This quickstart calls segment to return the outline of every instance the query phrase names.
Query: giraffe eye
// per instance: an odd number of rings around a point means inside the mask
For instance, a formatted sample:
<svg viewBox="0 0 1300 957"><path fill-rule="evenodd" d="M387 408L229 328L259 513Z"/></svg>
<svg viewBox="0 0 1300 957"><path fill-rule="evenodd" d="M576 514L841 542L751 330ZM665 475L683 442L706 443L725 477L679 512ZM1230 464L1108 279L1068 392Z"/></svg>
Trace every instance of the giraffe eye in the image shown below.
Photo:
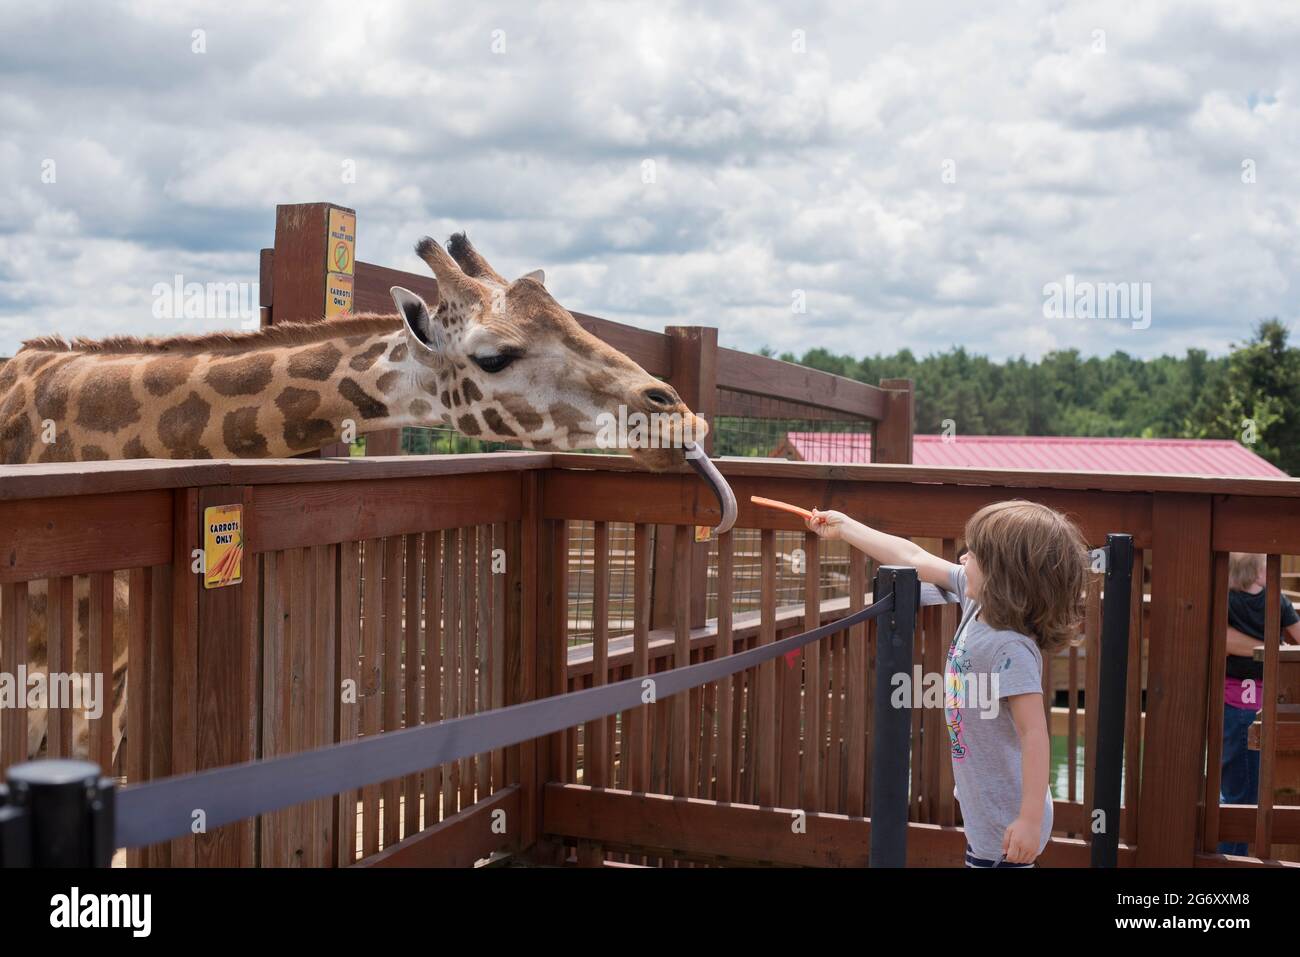
<svg viewBox="0 0 1300 957"><path fill-rule="evenodd" d="M517 355L504 353L496 355L471 357L475 364L485 372L491 374L501 372L517 359Z"/></svg>

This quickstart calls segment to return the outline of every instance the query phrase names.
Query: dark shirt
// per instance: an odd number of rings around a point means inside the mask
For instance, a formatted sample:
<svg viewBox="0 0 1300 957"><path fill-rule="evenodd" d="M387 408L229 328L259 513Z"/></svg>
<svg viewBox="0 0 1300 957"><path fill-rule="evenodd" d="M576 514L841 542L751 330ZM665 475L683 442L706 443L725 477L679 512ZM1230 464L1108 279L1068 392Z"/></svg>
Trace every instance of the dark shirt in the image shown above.
<svg viewBox="0 0 1300 957"><path fill-rule="evenodd" d="M1252 594L1232 589L1229 593L1228 622L1230 626L1262 642L1264 638L1265 612L1265 591ZM1227 655L1226 676L1241 679L1253 679L1258 683L1263 681L1263 663L1255 661L1252 656ZM1282 596L1281 626L1283 630L1300 620L1294 608L1286 597Z"/></svg>

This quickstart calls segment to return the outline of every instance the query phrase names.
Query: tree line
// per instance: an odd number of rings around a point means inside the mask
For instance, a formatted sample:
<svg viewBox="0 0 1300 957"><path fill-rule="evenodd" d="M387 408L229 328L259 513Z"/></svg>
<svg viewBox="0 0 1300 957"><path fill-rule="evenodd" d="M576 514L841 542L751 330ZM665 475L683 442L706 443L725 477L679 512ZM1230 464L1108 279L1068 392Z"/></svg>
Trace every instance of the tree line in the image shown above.
<svg viewBox="0 0 1300 957"><path fill-rule="evenodd" d="M1300 349L1289 346L1289 328L1275 317L1258 322L1247 341L1233 344L1227 356L1211 357L1205 350L1190 349L1181 357L1167 355L1145 360L1118 351L1106 357L1084 357L1075 349L1051 352L1034 362L1023 357L999 362L960 347L919 358L910 350L859 358L814 348L800 357L784 352L781 359L874 384L884 377L913 378L916 391L916 428L919 433L940 433L945 420L952 419L958 435L1049 435L1171 438L1175 437L1236 439L1290 474L1300 474Z"/></svg>

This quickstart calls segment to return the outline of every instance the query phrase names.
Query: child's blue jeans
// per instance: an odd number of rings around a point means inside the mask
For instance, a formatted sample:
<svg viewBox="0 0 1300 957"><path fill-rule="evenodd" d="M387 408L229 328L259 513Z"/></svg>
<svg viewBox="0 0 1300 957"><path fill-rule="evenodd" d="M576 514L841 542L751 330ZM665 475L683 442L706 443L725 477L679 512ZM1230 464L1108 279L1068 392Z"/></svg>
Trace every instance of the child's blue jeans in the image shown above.
<svg viewBox="0 0 1300 957"><path fill-rule="evenodd" d="M1255 710L1238 708L1225 703L1224 710L1220 804L1255 804L1258 800L1259 764L1260 752L1247 748L1248 732L1258 715ZM1220 854L1248 855L1248 842L1221 842L1217 847Z"/></svg>

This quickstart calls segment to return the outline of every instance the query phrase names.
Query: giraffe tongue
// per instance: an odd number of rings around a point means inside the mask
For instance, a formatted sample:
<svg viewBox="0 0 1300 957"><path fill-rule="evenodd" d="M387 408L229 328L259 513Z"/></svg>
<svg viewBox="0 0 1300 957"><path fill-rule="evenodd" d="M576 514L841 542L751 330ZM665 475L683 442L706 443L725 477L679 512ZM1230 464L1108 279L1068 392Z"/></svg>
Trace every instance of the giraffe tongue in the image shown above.
<svg viewBox="0 0 1300 957"><path fill-rule="evenodd" d="M688 440L683 444L688 464L706 481L717 498L722 515L720 524L714 528L711 534L714 538L731 530L737 518L737 504L734 492L711 460L694 442Z"/></svg>

